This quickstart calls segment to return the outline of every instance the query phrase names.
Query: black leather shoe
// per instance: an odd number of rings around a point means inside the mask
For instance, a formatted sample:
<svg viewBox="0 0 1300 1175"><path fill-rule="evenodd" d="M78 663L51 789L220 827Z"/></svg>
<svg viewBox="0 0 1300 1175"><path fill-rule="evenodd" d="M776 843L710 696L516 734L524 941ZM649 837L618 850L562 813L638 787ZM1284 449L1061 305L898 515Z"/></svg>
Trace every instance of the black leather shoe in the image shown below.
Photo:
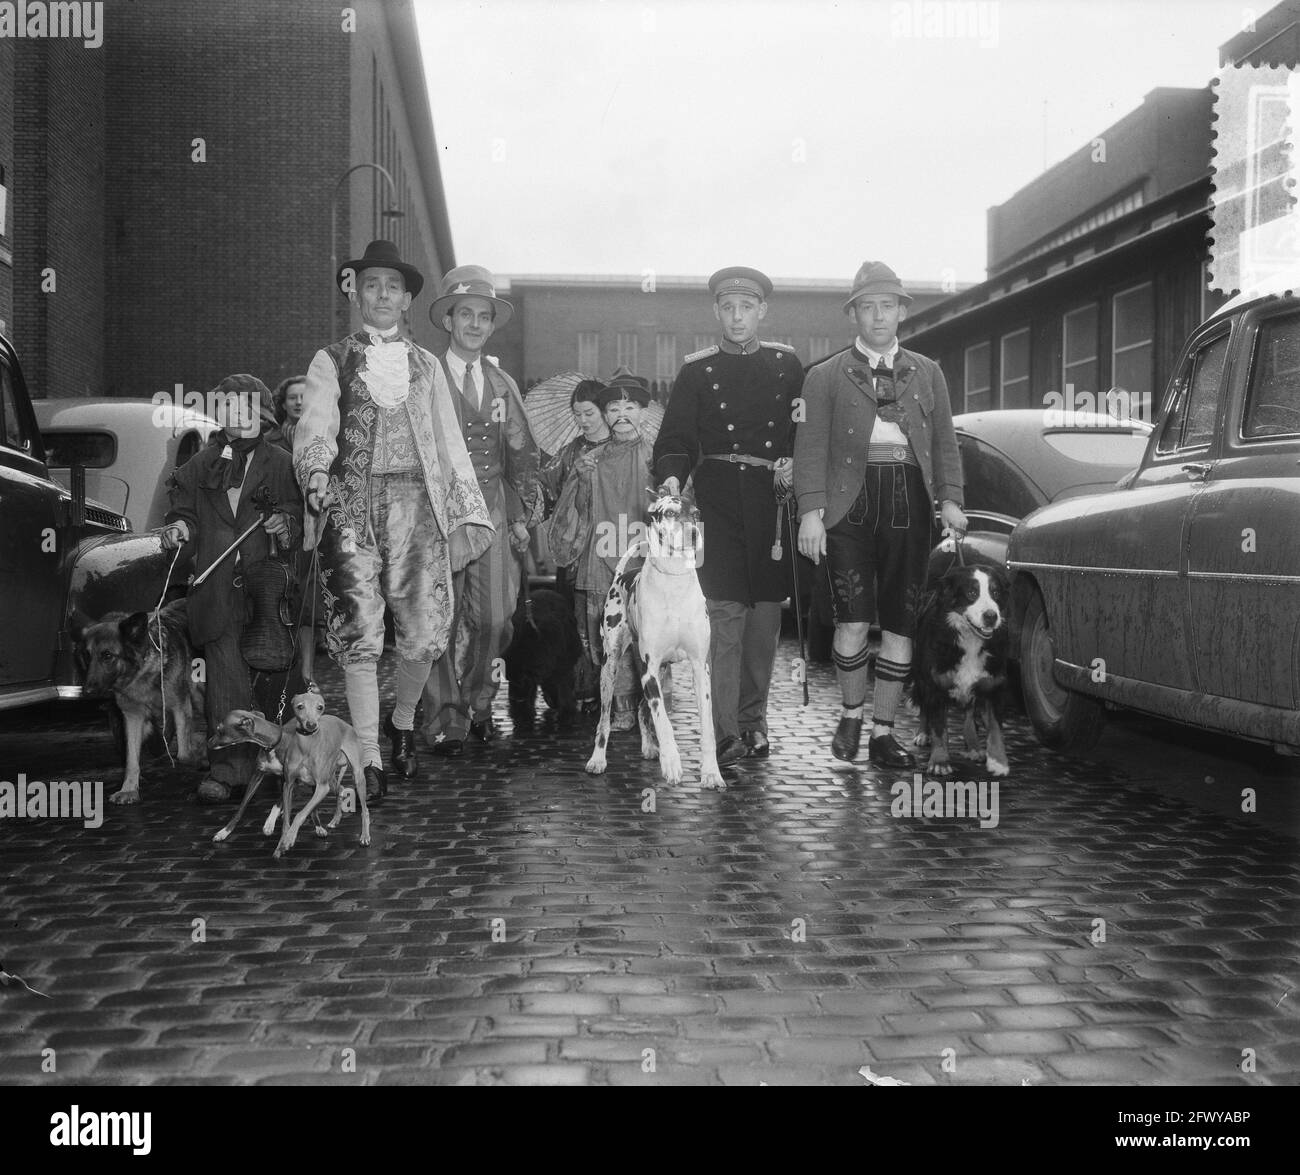
<svg viewBox="0 0 1300 1175"><path fill-rule="evenodd" d="M889 769L911 769L916 765L913 758L897 741L891 732L881 736L874 736L869 739L869 759L872 765Z"/></svg>
<svg viewBox="0 0 1300 1175"><path fill-rule="evenodd" d="M849 761L855 760L859 750L862 719L841 716L831 747L832 755L840 760Z"/></svg>
<svg viewBox="0 0 1300 1175"><path fill-rule="evenodd" d="M767 758L770 753L770 744L764 732L756 731L747 731L742 734L742 738L748 749L748 756L758 758Z"/></svg>
<svg viewBox="0 0 1300 1175"><path fill-rule="evenodd" d="M385 731L392 740L390 761L405 780L416 776L418 764L416 750L415 734L413 730L400 730L393 726L391 714L385 722Z"/></svg>
<svg viewBox="0 0 1300 1175"><path fill-rule="evenodd" d="M719 767L727 766L745 758L748 754L748 748L742 739L737 736L729 736L716 746L716 756Z"/></svg>
<svg viewBox="0 0 1300 1175"><path fill-rule="evenodd" d="M472 721L469 728L470 735L476 740L485 743L490 743L496 739L499 733L492 717L480 720Z"/></svg>
<svg viewBox="0 0 1300 1175"><path fill-rule="evenodd" d="M465 740L461 738L442 738L433 742L432 753L436 756L452 758L463 756L465 752Z"/></svg>
<svg viewBox="0 0 1300 1175"><path fill-rule="evenodd" d="M368 806L381 804L387 793L387 778L383 768L372 764L366 764L363 769L363 773L366 790L366 802Z"/></svg>

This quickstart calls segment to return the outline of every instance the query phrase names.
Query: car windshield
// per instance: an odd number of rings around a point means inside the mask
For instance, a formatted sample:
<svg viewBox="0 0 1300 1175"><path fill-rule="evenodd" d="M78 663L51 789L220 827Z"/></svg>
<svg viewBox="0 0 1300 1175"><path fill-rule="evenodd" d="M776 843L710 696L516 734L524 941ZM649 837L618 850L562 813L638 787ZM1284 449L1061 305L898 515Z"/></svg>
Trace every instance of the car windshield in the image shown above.
<svg viewBox="0 0 1300 1175"><path fill-rule="evenodd" d="M1132 468L1139 464L1147 447L1148 430L1135 432L1088 429L1067 431L1046 431L1043 438L1051 447L1072 461L1098 465L1114 465Z"/></svg>

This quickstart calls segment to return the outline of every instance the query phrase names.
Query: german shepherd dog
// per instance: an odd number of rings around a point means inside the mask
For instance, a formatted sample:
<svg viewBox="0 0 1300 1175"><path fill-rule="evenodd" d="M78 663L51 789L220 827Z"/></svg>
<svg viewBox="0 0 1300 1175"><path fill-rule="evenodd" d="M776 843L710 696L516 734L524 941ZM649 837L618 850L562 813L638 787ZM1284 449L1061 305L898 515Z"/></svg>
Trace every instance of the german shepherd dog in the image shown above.
<svg viewBox="0 0 1300 1175"><path fill-rule="evenodd" d="M202 760L202 740L195 741L194 708L202 706L202 687L192 680L193 649L188 636L186 601L177 600L152 613L109 613L93 624L77 616L70 628L76 644L76 660L84 675L86 693L90 696L111 696L120 710L125 728L126 762L122 788L108 797L113 803L130 804L140 801L140 754L144 738L150 729L166 739L166 711L170 713L179 762L194 765Z"/></svg>

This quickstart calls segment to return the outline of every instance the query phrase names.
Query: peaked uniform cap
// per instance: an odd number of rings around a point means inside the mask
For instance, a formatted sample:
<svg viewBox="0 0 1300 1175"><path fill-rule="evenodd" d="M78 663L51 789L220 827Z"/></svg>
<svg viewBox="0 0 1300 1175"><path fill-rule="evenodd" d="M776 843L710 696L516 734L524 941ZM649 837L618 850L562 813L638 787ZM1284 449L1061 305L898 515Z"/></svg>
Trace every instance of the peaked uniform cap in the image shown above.
<svg viewBox="0 0 1300 1175"><path fill-rule="evenodd" d="M345 276L352 271L354 287L358 285L361 272L369 268L391 268L402 274L408 291L413 298L419 294L424 284L424 277L418 269L400 258L396 245L391 241L380 239L369 243L362 258L350 260L343 263L336 273L336 284L345 297L348 292L344 287Z"/></svg>
<svg viewBox="0 0 1300 1175"><path fill-rule="evenodd" d="M495 330L502 327L512 318L513 308L511 303L497 296L493 275L484 267L476 265L467 265L454 268L445 275L439 284L438 295L430 307L429 314L432 324L444 330L442 320L460 298L475 296L490 300L496 309Z"/></svg>
<svg viewBox="0 0 1300 1175"><path fill-rule="evenodd" d="M772 291L773 287L771 280L760 271L748 267L734 266L721 269L710 276L708 284L711 294L716 298L733 293L747 294L765 301Z"/></svg>

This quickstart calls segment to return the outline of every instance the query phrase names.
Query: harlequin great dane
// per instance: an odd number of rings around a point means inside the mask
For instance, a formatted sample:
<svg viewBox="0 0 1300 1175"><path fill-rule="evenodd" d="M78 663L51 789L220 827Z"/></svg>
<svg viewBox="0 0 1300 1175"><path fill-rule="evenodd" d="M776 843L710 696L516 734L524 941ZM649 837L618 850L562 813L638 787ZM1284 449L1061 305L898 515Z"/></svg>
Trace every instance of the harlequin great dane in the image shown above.
<svg viewBox="0 0 1300 1175"><path fill-rule="evenodd" d="M649 508L650 524L646 538L631 546L619 561L605 604L602 629L605 660L601 675L601 712L593 753L585 768L591 774L605 772L614 684L618 663L630 643L635 645L635 660L641 675L643 698L639 711L643 759L659 758L662 777L671 784L683 779L680 755L664 706L660 681L662 668L683 658L691 662L701 731L701 785L707 788L726 788L717 763L712 714L709 668L710 627L704 598L696 571L702 552L702 537L696 512L685 510L681 497L660 491ZM647 556L640 570L627 570L630 560L641 553Z"/></svg>

